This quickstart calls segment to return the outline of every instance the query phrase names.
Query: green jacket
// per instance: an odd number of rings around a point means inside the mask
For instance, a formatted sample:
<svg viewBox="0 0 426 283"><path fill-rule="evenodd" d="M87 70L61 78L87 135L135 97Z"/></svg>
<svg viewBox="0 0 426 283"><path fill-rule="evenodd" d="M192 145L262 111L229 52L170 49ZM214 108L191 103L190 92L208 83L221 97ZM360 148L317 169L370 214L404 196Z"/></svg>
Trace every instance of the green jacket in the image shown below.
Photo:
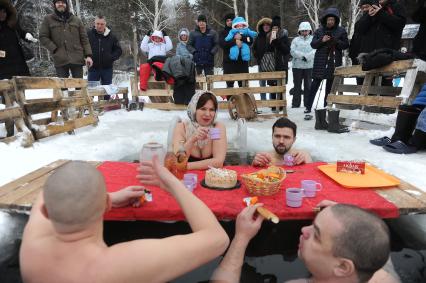
<svg viewBox="0 0 426 283"><path fill-rule="evenodd" d="M85 64L85 58L91 56L92 52L85 28L84 28L83 24L79 18L71 14L69 18L65 22L55 14L50 14L44 18L39 34L39 38L42 45L49 50L53 57L55 67L60 67L68 64L83 65Z"/></svg>

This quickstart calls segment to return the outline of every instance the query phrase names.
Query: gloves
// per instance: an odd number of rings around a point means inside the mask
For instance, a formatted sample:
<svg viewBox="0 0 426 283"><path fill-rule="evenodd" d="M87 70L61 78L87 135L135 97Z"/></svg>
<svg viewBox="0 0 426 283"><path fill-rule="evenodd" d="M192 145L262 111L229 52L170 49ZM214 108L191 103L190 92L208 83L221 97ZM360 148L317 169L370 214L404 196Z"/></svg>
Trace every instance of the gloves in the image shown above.
<svg viewBox="0 0 426 283"><path fill-rule="evenodd" d="M165 30L164 29L162 30L163 36L163 37L167 36L167 34Z"/></svg>
<svg viewBox="0 0 426 283"><path fill-rule="evenodd" d="M307 59L304 55L302 58L303 61L307 62Z"/></svg>
<svg viewBox="0 0 426 283"><path fill-rule="evenodd" d="M33 37L30 33L26 33L25 38L25 39L34 43L37 43L38 41L37 39Z"/></svg>
<svg viewBox="0 0 426 283"><path fill-rule="evenodd" d="M151 36L153 31L151 30L149 30L146 35L149 37Z"/></svg>

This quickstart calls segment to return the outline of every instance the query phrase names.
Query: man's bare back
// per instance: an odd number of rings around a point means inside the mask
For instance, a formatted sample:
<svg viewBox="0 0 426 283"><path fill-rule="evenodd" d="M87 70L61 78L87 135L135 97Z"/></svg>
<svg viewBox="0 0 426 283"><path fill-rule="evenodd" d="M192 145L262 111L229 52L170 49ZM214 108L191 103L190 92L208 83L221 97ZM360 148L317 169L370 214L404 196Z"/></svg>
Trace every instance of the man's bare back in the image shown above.
<svg viewBox="0 0 426 283"><path fill-rule="evenodd" d="M33 207L29 221L24 231L20 255L21 272L24 282L46 283L53 282L69 283L80 282L165 282L188 272L220 255L227 246L229 239L212 213L204 204L183 187L181 183L163 167L156 163L154 170L150 164L145 164L145 171L148 177L154 180L160 180L165 190L172 194L181 206L194 233L170 237L164 239L138 240L122 243L108 247L103 240L103 224L102 216L92 221L82 229L67 229L73 225L58 224L50 219L56 217L46 212L50 209L42 194L38 199ZM128 195L111 195L112 203L123 203L123 200L134 198L137 194L133 192L124 192ZM111 201L105 192L105 210L109 209ZM78 164L65 169L76 170L83 165ZM65 216L66 221L73 221ZM86 167L84 170L91 170Z"/></svg>

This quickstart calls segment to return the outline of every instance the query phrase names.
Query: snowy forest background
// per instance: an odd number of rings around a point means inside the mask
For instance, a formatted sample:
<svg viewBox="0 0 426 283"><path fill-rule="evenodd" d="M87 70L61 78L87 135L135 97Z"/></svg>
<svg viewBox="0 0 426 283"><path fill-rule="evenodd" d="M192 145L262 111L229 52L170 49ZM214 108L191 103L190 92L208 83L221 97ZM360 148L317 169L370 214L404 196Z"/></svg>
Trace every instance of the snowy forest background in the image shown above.
<svg viewBox="0 0 426 283"><path fill-rule="evenodd" d="M219 32L224 26L223 18L226 13L233 13L243 16L248 20L251 28L255 29L257 21L263 17L281 16L283 26L288 29L290 38L296 36L299 21L308 20L317 28L322 10L330 6L335 6L340 9L342 16L342 25L347 28L350 37L352 36L354 23L359 15L357 7L361 0L271 0L267 1L251 0L138 0L119 1L98 0L68 0L74 13L80 16L87 28L91 28L95 15L102 15L106 17L108 25L119 38L124 52L122 58L116 63L115 70L132 71L134 64L134 51L138 50L141 39L148 30L155 29L165 29L176 44L178 30L183 27L193 29L195 25L195 20L198 14L205 14L208 19L209 25ZM53 7L52 0L12 0L18 11L20 23L24 30L31 32L37 39L39 29L44 17L52 11ZM39 44L32 45L37 59L29 63L33 76L51 75L55 73L48 51ZM398 0L404 2L407 10L407 15L411 15L416 6L418 0ZM222 53L216 56L216 65L220 66L222 59ZM145 60L144 56L138 56L138 63ZM412 22L409 18L407 23Z"/></svg>

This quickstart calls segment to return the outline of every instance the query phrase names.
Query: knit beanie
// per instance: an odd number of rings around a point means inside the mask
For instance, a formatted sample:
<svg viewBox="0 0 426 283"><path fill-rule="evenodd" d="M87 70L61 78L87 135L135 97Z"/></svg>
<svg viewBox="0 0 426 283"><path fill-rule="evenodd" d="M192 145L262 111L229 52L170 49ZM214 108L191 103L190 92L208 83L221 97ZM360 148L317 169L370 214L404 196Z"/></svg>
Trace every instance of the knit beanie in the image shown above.
<svg viewBox="0 0 426 283"><path fill-rule="evenodd" d="M275 26L279 27L280 29L281 27L281 17L279 16L274 16L272 19L272 21L271 28Z"/></svg>
<svg viewBox="0 0 426 283"><path fill-rule="evenodd" d="M207 22L206 16L204 15L199 15L197 19L198 22Z"/></svg>
<svg viewBox="0 0 426 283"><path fill-rule="evenodd" d="M67 5L68 5L68 1L66 0L54 0L53 2L54 6L58 1L62 1L63 2Z"/></svg>

